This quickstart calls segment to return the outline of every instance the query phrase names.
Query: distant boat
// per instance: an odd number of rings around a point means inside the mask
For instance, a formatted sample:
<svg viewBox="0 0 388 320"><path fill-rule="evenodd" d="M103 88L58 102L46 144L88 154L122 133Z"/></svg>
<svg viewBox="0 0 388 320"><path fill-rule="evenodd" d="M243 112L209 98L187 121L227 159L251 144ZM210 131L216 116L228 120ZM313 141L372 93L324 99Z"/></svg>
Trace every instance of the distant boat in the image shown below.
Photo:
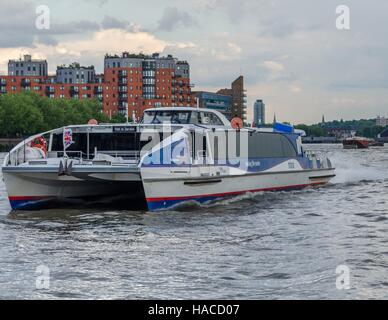
<svg viewBox="0 0 388 320"><path fill-rule="evenodd" d="M343 145L344 149L365 149L369 148L370 144L372 140L364 137L359 137L353 136L355 137L350 137L343 140Z"/></svg>
<svg viewBox="0 0 388 320"><path fill-rule="evenodd" d="M370 142L369 145L371 147L384 147L384 142L380 141L379 141L374 140Z"/></svg>

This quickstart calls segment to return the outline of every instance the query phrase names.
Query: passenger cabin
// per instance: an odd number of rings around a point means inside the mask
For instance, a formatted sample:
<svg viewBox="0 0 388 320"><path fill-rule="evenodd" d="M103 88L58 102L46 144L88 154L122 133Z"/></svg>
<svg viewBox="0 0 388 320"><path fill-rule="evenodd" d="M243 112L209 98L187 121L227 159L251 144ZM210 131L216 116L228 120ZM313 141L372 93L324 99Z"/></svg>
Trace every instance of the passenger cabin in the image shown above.
<svg viewBox="0 0 388 320"><path fill-rule="evenodd" d="M43 135L47 142L47 158L59 158L65 156L82 160L94 160L99 155L104 154L108 156L138 163L145 150L149 150L160 142L166 139L180 129L185 128L190 132L188 142L190 157L194 164L198 158L209 164L227 161L232 158L256 159L265 158L292 158L303 155L299 134L293 133L265 132L256 129L244 128L237 130L233 129L225 116L214 110L184 107L180 108L157 108L145 110L141 124L110 124L70 126L65 128L71 129L72 143L65 150L63 140L64 128L53 130ZM165 125L169 125L166 131Z"/></svg>

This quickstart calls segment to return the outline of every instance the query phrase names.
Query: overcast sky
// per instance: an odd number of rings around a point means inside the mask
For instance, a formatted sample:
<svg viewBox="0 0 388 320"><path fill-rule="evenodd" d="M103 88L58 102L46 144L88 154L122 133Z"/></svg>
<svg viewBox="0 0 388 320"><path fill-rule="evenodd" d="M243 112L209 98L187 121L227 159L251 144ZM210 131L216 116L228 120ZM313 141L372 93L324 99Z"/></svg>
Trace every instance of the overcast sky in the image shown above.
<svg viewBox="0 0 388 320"><path fill-rule="evenodd" d="M103 72L103 57L105 53L119 53L123 51L172 54L191 63L191 78L196 90L214 90L227 87L240 73L244 75L248 94L248 106L251 110L255 99L263 99L267 106L267 121L271 121L275 112L278 120L296 123L318 123L324 114L327 120L373 118L378 114L388 116L388 2L384 0L235 0L156 0L140 1L110 0L0 0L0 73L6 73L8 58L19 58L21 54L30 53L35 57L48 59L50 71L54 73L56 65L76 61L88 65L94 64L98 72ZM36 7L43 4L51 8L50 30L39 30L35 27ZM336 25L336 7L343 4L350 8L350 30L337 30Z"/></svg>

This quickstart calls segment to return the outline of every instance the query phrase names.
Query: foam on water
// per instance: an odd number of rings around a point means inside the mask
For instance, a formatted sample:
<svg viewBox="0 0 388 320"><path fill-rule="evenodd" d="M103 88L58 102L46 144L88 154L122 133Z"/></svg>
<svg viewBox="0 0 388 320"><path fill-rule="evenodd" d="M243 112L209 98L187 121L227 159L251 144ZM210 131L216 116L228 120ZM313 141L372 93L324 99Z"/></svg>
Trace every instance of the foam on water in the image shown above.
<svg viewBox="0 0 388 320"><path fill-rule="evenodd" d="M329 156L336 170L336 177L332 181L332 183L339 184L344 184L365 181L382 181L388 179L388 167L377 166L373 161L371 151L367 150L359 151L361 150L345 150L342 152L331 153ZM377 150L377 152L383 152L387 150Z"/></svg>

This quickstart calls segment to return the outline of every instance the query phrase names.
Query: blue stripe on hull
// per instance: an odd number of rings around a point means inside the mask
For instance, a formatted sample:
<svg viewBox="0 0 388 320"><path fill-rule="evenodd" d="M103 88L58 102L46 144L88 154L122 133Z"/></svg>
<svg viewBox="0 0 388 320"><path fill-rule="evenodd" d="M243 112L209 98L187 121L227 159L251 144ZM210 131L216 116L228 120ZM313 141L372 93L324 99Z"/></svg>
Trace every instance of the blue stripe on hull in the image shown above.
<svg viewBox="0 0 388 320"><path fill-rule="evenodd" d="M9 201L12 209L15 210L31 210L36 209L48 203L51 200L11 200Z"/></svg>
<svg viewBox="0 0 388 320"><path fill-rule="evenodd" d="M285 191L300 190L305 188L309 186L320 185L323 183L310 183L312 184L297 185L269 188L265 189L251 190L223 194L200 196L165 199L158 200L154 199L150 201L147 200L149 211L155 211L168 209L178 204L193 201L202 204L221 199L230 198L234 196L250 193L264 192Z"/></svg>
<svg viewBox="0 0 388 320"><path fill-rule="evenodd" d="M192 201L202 204L208 203L208 202L228 197L229 196L208 196L204 197L198 196L200 197L169 200L156 201L148 202L148 207L149 211L155 211L167 209L179 204Z"/></svg>

